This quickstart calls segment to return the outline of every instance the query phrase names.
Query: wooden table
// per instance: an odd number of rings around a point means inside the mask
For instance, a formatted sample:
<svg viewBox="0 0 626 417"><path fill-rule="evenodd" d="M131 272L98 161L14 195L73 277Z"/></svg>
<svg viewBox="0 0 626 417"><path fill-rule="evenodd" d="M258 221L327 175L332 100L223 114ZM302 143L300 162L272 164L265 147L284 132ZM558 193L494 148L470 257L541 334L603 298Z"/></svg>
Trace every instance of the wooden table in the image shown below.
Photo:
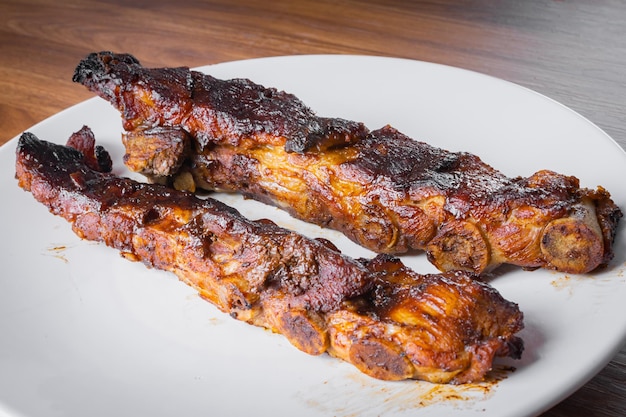
<svg viewBox="0 0 626 417"><path fill-rule="evenodd" d="M69 106L91 97L91 93L70 81L75 64L89 52L103 50L133 52L147 66L197 66L239 59L283 55L330 53L380 55L436 62L478 71L528 87L565 104L597 124L622 146L626 146L626 4L621 0L546 0L458 2L441 0L421 1L391 0L321 0L315 1L255 0L140 0L131 5L121 0L65 0L61 2L42 0L0 0L0 145L36 123ZM626 347L608 366L580 390L543 416L626 416Z"/></svg>

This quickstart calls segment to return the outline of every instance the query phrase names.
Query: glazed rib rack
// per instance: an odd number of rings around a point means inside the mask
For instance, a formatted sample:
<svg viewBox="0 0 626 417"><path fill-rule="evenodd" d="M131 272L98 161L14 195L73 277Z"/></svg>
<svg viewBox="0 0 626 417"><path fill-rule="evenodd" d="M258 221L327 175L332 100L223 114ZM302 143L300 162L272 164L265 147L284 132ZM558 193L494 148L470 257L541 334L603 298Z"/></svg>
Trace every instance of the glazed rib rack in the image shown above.
<svg viewBox="0 0 626 417"><path fill-rule="evenodd" d="M470 273L460 272L421 275L408 268L399 259L384 254L371 259L353 259L343 254L326 240L309 238L280 227L268 220L249 220L232 208L212 199L201 199L193 194L157 184L146 184L111 174L111 159L102 147L96 146L91 130L84 128L71 137L66 146L40 140L31 133L24 133L19 140L16 152L16 175L19 185L56 215L66 218L79 238L101 242L117 249L129 260L143 262L146 266L172 272L207 300L232 317L282 334L298 349L313 355L327 353L350 363L368 375L385 380L418 379L442 383L464 383L482 380L498 356L520 357L523 345L517 334L523 327L523 316L516 304L506 300L493 288Z"/></svg>
<svg viewBox="0 0 626 417"><path fill-rule="evenodd" d="M442 271L463 270L481 273L506 262L530 269L543 267L569 273L585 273L606 265L613 258L613 242L621 212L601 185L595 190L581 188L576 177L563 175L546 169L525 177L509 178L470 153L447 151L412 139L388 125L372 132L362 123L337 118L319 117L295 96L242 79L223 80L186 68L145 68L131 55L103 52L91 54L77 66L73 79L103 97L121 112L124 128L125 162L131 170L142 173L154 181L172 183L176 188L233 191L282 208L297 218L340 231L359 244L378 253L398 254L423 249L432 263Z"/></svg>

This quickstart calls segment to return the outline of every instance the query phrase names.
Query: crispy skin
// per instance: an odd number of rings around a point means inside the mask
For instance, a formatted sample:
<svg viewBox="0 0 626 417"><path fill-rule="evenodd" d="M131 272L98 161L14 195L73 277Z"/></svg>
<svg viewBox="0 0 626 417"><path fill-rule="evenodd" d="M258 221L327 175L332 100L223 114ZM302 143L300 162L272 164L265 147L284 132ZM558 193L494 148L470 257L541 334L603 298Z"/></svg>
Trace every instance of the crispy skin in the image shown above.
<svg viewBox="0 0 626 417"><path fill-rule="evenodd" d="M172 272L224 312L237 319L281 333L296 347L310 354L328 353L353 364L366 374L385 380L420 379L442 383L463 383L482 380L496 356L520 357L523 345L516 333L523 328L523 317L516 304L505 300L494 288L477 280L469 273L455 272L420 276L389 255L381 255L371 260L355 260L341 254L330 242L305 237L279 227L269 220L250 221L233 209L213 199L201 199L192 194L156 184L144 184L108 173L111 164L92 164L93 155L40 140L28 132L20 137L16 153L16 176L21 187L29 191L54 214L64 217L81 238L102 242L121 251L127 259L143 262L147 266ZM70 143L90 143L91 132L84 129L74 135ZM93 145L81 147L86 153L94 150Z"/></svg>
<svg viewBox="0 0 626 417"><path fill-rule="evenodd" d="M362 123L318 117L293 95L258 85L244 79L222 80L184 68L146 69L131 55L104 52L89 55L76 69L74 79L110 102L121 111L125 127L126 165L156 181L173 181L177 187L193 190L197 187L241 192L246 196L284 208L295 217L340 231L356 242L376 252L396 254L415 249L425 250L432 263L443 271L459 269L481 273L505 262L530 269L542 267L570 273L585 273L606 265L613 257L613 242L621 212L601 186L597 190L581 189L577 178L545 170L524 178L508 178L472 154L449 152L411 139L389 126L370 132Z"/></svg>

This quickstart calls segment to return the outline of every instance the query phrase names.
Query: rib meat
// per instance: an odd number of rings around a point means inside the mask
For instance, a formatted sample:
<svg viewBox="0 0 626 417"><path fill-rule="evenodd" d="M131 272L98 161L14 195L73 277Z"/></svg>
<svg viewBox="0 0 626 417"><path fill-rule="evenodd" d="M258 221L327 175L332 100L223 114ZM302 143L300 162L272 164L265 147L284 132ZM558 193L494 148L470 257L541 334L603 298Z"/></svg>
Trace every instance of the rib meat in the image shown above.
<svg viewBox="0 0 626 417"><path fill-rule="evenodd" d="M523 341L515 334L523 328L523 317L517 305L504 299L495 289L465 272L419 275L391 256L384 254L370 260L355 260L346 256L325 240L311 239L279 227L269 220L250 221L223 203L161 185L141 183L109 173L111 165L102 148L96 149L91 131L84 127L69 141L81 150L40 140L32 134L24 133L19 140L16 153L16 176L21 187L29 191L54 214L64 217L81 238L102 242L121 251L126 258L174 273L222 311L237 319L281 333L296 347L309 354L327 353L351 363L368 375L387 380L414 378L443 383L463 383L481 380L489 370L495 356L520 357Z"/></svg>
<svg viewBox="0 0 626 417"><path fill-rule="evenodd" d="M233 191L283 208L298 218L340 231L359 244L379 253L399 254L413 249L426 250L429 260L442 271L461 269L481 273L505 262L528 268L543 267L571 273L584 273L605 265L613 258L613 242L621 212L601 186L597 190L581 189L577 178L543 170L525 178L509 178L471 154L450 152L411 139L389 126L370 132L363 124L341 119L319 117L294 96L244 79L222 80L185 68L144 68L131 54L93 53L79 64L73 78L113 104L123 115L126 166L156 181L169 181L182 190L200 188Z"/></svg>

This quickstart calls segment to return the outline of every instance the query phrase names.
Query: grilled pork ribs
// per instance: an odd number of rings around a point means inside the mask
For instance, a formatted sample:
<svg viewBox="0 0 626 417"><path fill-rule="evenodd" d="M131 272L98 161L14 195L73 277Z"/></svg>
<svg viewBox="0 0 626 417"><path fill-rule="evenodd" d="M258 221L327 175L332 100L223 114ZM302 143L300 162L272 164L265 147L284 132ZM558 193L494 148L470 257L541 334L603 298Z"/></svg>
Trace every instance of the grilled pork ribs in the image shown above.
<svg viewBox="0 0 626 417"><path fill-rule="evenodd" d="M491 367L495 356L520 357L523 347L522 341L516 334L523 328L523 317L517 305L504 299L495 289L465 272L419 275L396 258L383 254L371 259L352 259L339 252L329 241L309 238L279 227L269 220L249 221L235 210L213 199L202 199L193 194L157 184L145 184L111 174L111 160L102 148L95 146L91 130L84 128L70 138L71 147L43 141L26 132L19 140L16 152L16 175L19 184L54 214L65 218L80 238L101 242L120 251L127 259L142 262L147 266L172 272L222 311L237 319L281 333L296 347L309 354L327 353L351 363L368 375L385 380L418 379L441 383L463 383L481 380Z"/></svg>
<svg viewBox="0 0 626 417"><path fill-rule="evenodd" d="M91 54L77 66L73 79L110 102L122 113L127 167L156 181L166 181L178 188L192 190L198 187L211 190L234 191L287 210L294 217L340 231L356 242L376 252L398 254L413 250L425 250L430 261L441 271L462 270L481 273L506 262L530 269L541 267L571 273L585 273L606 265L613 258L613 242L621 212L601 186L594 190L580 188L578 178L544 170L525 178L509 178L471 154L450 152L413 140L389 126L371 132L361 123L341 119L319 117L293 95L243 79L223 80L186 68L144 68L132 55L104 52Z"/></svg>

